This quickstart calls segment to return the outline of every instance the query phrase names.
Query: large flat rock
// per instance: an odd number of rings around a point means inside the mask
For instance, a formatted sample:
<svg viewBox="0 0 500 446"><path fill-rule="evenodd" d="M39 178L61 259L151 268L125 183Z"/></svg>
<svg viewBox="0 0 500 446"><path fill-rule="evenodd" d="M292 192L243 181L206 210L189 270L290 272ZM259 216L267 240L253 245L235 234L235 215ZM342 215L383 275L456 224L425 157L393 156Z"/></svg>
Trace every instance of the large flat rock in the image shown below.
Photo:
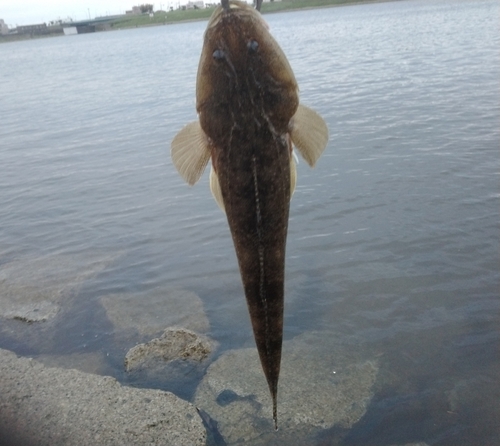
<svg viewBox="0 0 500 446"><path fill-rule="evenodd" d="M255 348L227 351L209 367L203 380L196 391L195 404L217 423L219 432L228 443L251 441L252 445L279 444L301 444L288 442L295 437L300 438L305 433L322 428L339 427L347 430L363 416L372 396L372 387L376 378L378 367L375 361L363 359L349 348L331 339L326 342L322 333L307 333L284 343L278 397L278 414L279 432L274 432L272 420L272 406L268 388Z"/></svg>
<svg viewBox="0 0 500 446"><path fill-rule="evenodd" d="M54 367L66 369L76 369L86 373L90 373L98 375L113 375L113 370L107 359L106 354L100 350L96 352L82 352L63 355L59 354L44 354L36 356L36 360L48 367Z"/></svg>
<svg viewBox="0 0 500 446"><path fill-rule="evenodd" d="M119 254L113 255L96 253L92 255L73 255L57 254L40 257L24 257L0 266L0 317L20 320L28 322L38 322L53 319L58 313L64 300L77 294L84 282L96 275L109 265Z"/></svg>
<svg viewBox="0 0 500 446"><path fill-rule="evenodd" d="M114 294L103 296L101 302L105 309L108 318L113 324L116 330L134 330L142 336L151 337L161 333L168 326L179 326L200 333L208 332L209 322L204 310L202 301L195 293L181 289L159 287L146 292L125 294Z"/></svg>
<svg viewBox="0 0 500 446"><path fill-rule="evenodd" d="M185 446L206 445L206 432L194 406L170 393L158 390L132 388L120 385L114 378L84 373L79 371L47 367L31 359L17 357L14 353L0 349L0 445L70 446L89 445L160 445Z"/></svg>

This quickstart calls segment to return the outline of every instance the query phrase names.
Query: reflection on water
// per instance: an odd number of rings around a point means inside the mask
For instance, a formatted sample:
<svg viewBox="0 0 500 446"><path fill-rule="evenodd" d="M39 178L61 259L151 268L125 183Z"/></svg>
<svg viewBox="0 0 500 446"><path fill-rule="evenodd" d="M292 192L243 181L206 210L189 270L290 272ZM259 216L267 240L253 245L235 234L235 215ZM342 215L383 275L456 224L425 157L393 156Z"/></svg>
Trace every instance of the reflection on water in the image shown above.
<svg viewBox="0 0 500 446"><path fill-rule="evenodd" d="M285 339L313 330L323 332L324 352L336 341L377 362L380 369L366 413L352 428L310 432L309 443L383 445L416 442L444 445L494 445L499 439L499 416L498 248L499 44L497 1L461 1L429 2L405 1L286 13L265 16L289 58L300 85L302 102L315 108L327 121L331 135L330 145L314 171L302 163L298 167L298 184L291 206L287 264ZM123 380L123 357L125 351L143 338L135 331L119 337L100 302L106 295L145 296L160 288L189 290L200 297L211 325L210 335L221 344L220 351L254 345L226 219L209 195L207 175L193 188L186 187L169 160L169 141L186 122L195 119L194 82L205 22L1 44L0 104L3 111L0 132L0 267L2 296L15 285L37 291L47 282L56 294L80 277L87 279L55 302L62 308L54 320L33 324L1 318L0 346L31 355L98 354L104 364L100 369ZM33 265L34 259L62 258L66 264L51 281L38 280L25 266L8 276L14 265ZM94 275L88 262L105 266ZM184 393L177 382L168 389Z"/></svg>

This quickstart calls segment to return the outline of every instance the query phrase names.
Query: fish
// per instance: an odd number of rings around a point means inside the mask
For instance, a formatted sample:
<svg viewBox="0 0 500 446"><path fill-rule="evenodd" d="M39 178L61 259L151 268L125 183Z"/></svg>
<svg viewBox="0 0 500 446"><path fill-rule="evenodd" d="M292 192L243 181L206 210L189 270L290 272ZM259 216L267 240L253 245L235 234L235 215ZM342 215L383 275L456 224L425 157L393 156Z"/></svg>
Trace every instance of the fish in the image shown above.
<svg viewBox="0 0 500 446"><path fill-rule="evenodd" d="M211 160L210 189L218 205L226 214L236 254L257 350L271 396L274 427L278 429L277 405L278 381L280 373L283 333L285 258L290 202L296 183L296 163L293 151L293 146L312 168L325 149L329 138L326 123L315 111L299 102L298 85L289 62L276 40L272 36L261 14L245 2L224 0L213 12L206 29L196 79L196 109L199 119L188 124L172 139L171 156L173 164L183 179L190 185L195 185Z"/></svg>

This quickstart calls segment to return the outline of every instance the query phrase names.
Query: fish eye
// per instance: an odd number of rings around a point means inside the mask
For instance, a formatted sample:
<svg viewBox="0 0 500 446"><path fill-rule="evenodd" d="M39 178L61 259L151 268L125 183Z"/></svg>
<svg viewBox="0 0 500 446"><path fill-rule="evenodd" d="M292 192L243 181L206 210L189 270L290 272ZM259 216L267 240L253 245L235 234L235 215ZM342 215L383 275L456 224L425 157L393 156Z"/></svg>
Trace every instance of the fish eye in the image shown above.
<svg viewBox="0 0 500 446"><path fill-rule="evenodd" d="M250 52L257 52L259 45L257 41L255 40L251 40L247 43L247 47L249 51Z"/></svg>
<svg viewBox="0 0 500 446"><path fill-rule="evenodd" d="M222 60L225 56L224 52L221 50L220 49L216 49L213 53L213 55L212 55L215 60Z"/></svg>

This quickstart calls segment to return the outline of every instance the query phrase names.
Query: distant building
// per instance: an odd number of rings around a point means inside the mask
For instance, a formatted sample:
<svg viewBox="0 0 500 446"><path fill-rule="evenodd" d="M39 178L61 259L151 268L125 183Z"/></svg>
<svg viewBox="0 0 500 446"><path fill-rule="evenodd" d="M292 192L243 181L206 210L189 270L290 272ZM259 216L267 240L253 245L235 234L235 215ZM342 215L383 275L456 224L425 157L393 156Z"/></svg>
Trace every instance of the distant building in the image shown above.
<svg viewBox="0 0 500 446"><path fill-rule="evenodd" d="M18 34L24 34L37 35L46 34L50 31L48 31L46 23L41 24L27 25L21 26L17 26L17 30Z"/></svg>
<svg viewBox="0 0 500 446"><path fill-rule="evenodd" d="M204 2L202 1L189 1L186 5L186 9L203 9L204 7Z"/></svg>
<svg viewBox="0 0 500 446"><path fill-rule="evenodd" d="M141 14L141 10L139 6L133 6L131 10L126 11L126 14L129 15L139 15Z"/></svg>
<svg viewBox="0 0 500 446"><path fill-rule="evenodd" d="M7 25L5 23L3 19L0 19L0 33L1 35L5 35L9 33L9 29Z"/></svg>

